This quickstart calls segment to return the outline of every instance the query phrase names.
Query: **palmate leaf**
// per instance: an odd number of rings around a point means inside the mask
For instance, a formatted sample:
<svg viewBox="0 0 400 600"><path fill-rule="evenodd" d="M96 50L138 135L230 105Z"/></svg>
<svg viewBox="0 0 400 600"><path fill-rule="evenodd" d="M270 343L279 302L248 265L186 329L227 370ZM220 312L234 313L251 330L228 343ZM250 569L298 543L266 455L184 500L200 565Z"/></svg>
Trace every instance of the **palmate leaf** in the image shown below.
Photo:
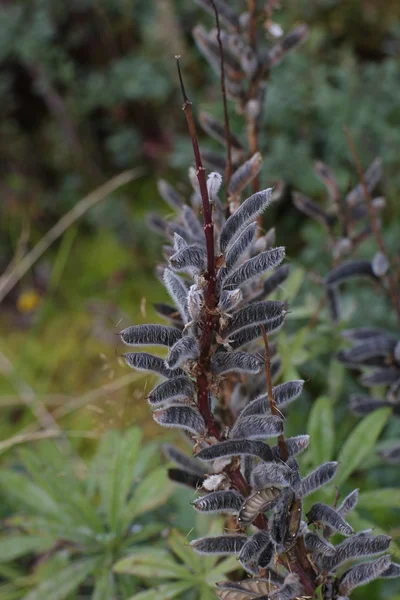
<svg viewBox="0 0 400 600"><path fill-rule="evenodd" d="M347 438L341 449L339 456L341 461L338 468L335 481L336 485L342 486L353 472L362 462L367 455L374 447L378 438L386 424L391 413L391 408L383 408L375 411L364 418L352 431Z"/></svg>
<svg viewBox="0 0 400 600"><path fill-rule="evenodd" d="M322 396L313 404L308 423L308 433L312 439L312 443L310 449L313 461L313 465L316 466L324 462L331 460L333 454L335 433L334 426L334 418L333 414L332 403L328 397Z"/></svg>
<svg viewBox="0 0 400 600"><path fill-rule="evenodd" d="M77 589L80 584L95 570L99 562L98 559L90 558L76 561L67 566L59 571L53 576L45 580L41 583L33 590L24 597L24 600L63 600L69 597L72 592Z"/></svg>
<svg viewBox="0 0 400 600"><path fill-rule="evenodd" d="M170 534L168 538L168 545L174 554L195 573L201 572L202 568L202 558L191 550L189 542L187 538L182 535L179 531L173 530Z"/></svg>
<svg viewBox="0 0 400 600"><path fill-rule="evenodd" d="M186 566L178 564L173 558L169 551L161 548L147 547L142 547L141 549L118 561L113 568L114 572L124 574L134 575L139 577L148 578L153 582L155 577L162 579L177 579L184 580L189 578L190 574Z"/></svg>
<svg viewBox="0 0 400 600"><path fill-rule="evenodd" d="M105 491L107 496L106 501L108 522L112 531L121 531L121 516L126 500L127 495L132 487L133 481L133 470L140 448L142 440L142 432L137 428L132 428L118 441L118 445L116 449L112 466L109 470Z"/></svg>
<svg viewBox="0 0 400 600"><path fill-rule="evenodd" d="M0 487L4 490L7 495L16 500L20 504L40 515L44 515L54 517L60 521L68 522L69 520L61 510L59 504L45 491L40 487L31 481L24 474L6 470L0 471Z"/></svg>
<svg viewBox="0 0 400 600"><path fill-rule="evenodd" d="M172 485L167 476L167 473L164 467L159 467L146 476L136 488L131 499L125 507L122 517L122 522L121 526L124 528L128 527L132 520L145 512L147 512L164 503L172 489Z"/></svg>

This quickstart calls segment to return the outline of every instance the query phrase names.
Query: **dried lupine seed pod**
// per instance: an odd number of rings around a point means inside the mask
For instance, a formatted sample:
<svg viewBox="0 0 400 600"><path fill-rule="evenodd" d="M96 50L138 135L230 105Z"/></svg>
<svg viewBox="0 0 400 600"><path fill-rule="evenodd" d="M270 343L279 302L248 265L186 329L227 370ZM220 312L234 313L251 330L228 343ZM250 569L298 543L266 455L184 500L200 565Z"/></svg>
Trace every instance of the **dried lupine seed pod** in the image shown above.
<svg viewBox="0 0 400 600"><path fill-rule="evenodd" d="M379 452L380 455L384 461L390 464L400 464L400 444L395 444L390 448L386 449Z"/></svg>
<svg viewBox="0 0 400 600"><path fill-rule="evenodd" d="M201 538L194 540L190 543L191 547L199 554L229 555L239 553L242 548L248 539L246 535L227 535Z"/></svg>
<svg viewBox="0 0 400 600"><path fill-rule="evenodd" d="M181 195L177 192L175 188L166 181L164 180L158 180L157 185L159 194L163 199L173 210L180 211L184 204L184 200Z"/></svg>
<svg viewBox="0 0 400 600"><path fill-rule="evenodd" d="M229 291L222 291L219 298L218 307L220 311L224 314L228 313L238 306L243 300L243 295L240 289Z"/></svg>
<svg viewBox="0 0 400 600"><path fill-rule="evenodd" d="M302 391L304 383L304 380L293 380L279 385L273 388L273 396L277 407L281 408L288 405L299 397ZM263 414L269 411L269 401L268 394L263 394L249 403L240 413L240 417L249 416L255 414Z"/></svg>
<svg viewBox="0 0 400 600"><path fill-rule="evenodd" d="M263 301L259 302L255 302L236 312L228 322L224 329L220 333L226 338L239 331L246 328L250 325L260 325L279 316L284 312L286 307L285 303L276 301Z"/></svg>
<svg viewBox="0 0 400 600"><path fill-rule="evenodd" d="M359 328L343 330L341 334L344 338L353 341L366 341L371 338L387 336L390 339L396 339L382 329L377 328L365 327L361 327Z"/></svg>
<svg viewBox="0 0 400 600"><path fill-rule="evenodd" d="M226 164L226 160L225 155L220 153L208 150L202 150L202 157L204 162L208 168L214 171L221 173L221 174L225 172Z"/></svg>
<svg viewBox="0 0 400 600"><path fill-rule="evenodd" d="M171 468L173 469L168 469L167 473L170 480L179 485L193 489L199 489L203 485L204 477L200 477L200 476L182 469L176 468Z"/></svg>
<svg viewBox="0 0 400 600"><path fill-rule="evenodd" d="M177 306L180 314L185 323L188 321L189 313L188 315L187 301L188 291L186 287L181 278L170 270L165 268L163 278L165 286L170 296Z"/></svg>
<svg viewBox="0 0 400 600"><path fill-rule="evenodd" d="M281 492L281 489L270 487L265 489L258 491L245 500L238 516L238 522L242 527L250 524L255 520L259 513L269 510L275 503Z"/></svg>
<svg viewBox="0 0 400 600"><path fill-rule="evenodd" d="M125 353L123 356L128 366L136 370L143 371L151 371L169 379L180 376L185 376L185 372L180 369L171 370L165 366L164 360L159 357L146 353Z"/></svg>
<svg viewBox="0 0 400 600"><path fill-rule="evenodd" d="M334 530L346 536L350 536L354 533L352 528L350 526L341 516L336 510L325 504L321 503L315 503L307 514L310 523L321 523L330 527Z"/></svg>
<svg viewBox="0 0 400 600"><path fill-rule="evenodd" d="M210 365L212 373L216 375L221 375L232 372L241 373L259 373L263 367L263 363L257 356L244 352L237 351L239 352L221 352L217 353L212 356Z"/></svg>
<svg viewBox="0 0 400 600"><path fill-rule="evenodd" d="M317 175L322 181L325 185L328 191L331 201L335 207L341 195L340 189L338 184L333 173L329 167L322 162L318 161L315 165L315 171Z"/></svg>
<svg viewBox="0 0 400 600"><path fill-rule="evenodd" d="M262 156L258 151L248 160L244 163L232 174L229 185L229 196L235 196L241 193L260 171L262 163Z"/></svg>
<svg viewBox="0 0 400 600"><path fill-rule="evenodd" d="M382 535L375 536L361 535L356 535L348 538L335 547L336 553L329 557L324 557L322 564L324 568L329 571L335 570L341 565L349 561L357 558L370 556L371 557L382 553L388 550L391 540L390 536Z"/></svg>
<svg viewBox="0 0 400 600"><path fill-rule="evenodd" d="M388 568L379 575L379 578L383 578L387 579L398 578L400 577L400 564L395 563L391 563Z"/></svg>
<svg viewBox="0 0 400 600"><path fill-rule="evenodd" d="M336 551L334 545L312 532L308 532L304 537L304 541L306 549L314 553L329 557L334 556Z"/></svg>
<svg viewBox="0 0 400 600"><path fill-rule="evenodd" d="M286 438L286 446L289 457L295 456L301 453L306 450L309 444L310 440L310 435L300 435L297 436ZM274 446L272 450L274 451L276 458L280 458L279 450L279 446Z"/></svg>
<svg viewBox="0 0 400 600"><path fill-rule="evenodd" d="M380 557L380 558L372 562L363 563L351 568L342 577L338 589L339 593L346 595L358 586L367 584L369 582L377 578L389 568L391 562L390 555Z"/></svg>
<svg viewBox="0 0 400 600"><path fill-rule="evenodd" d="M214 0L215 6L221 19L226 27L227 27L231 30L236 31L240 29L239 17L228 3L223 0ZM196 3L203 8L213 16L215 15L213 1L211 0L195 0Z"/></svg>
<svg viewBox="0 0 400 600"><path fill-rule="evenodd" d="M171 239L173 236L168 223L162 218L158 215L150 213L146 215L146 223L149 228L153 231L159 235L168 239Z"/></svg>
<svg viewBox="0 0 400 600"><path fill-rule="evenodd" d="M347 280L359 277L370 277L376 279L375 275L373 272L371 262L366 260L352 260L341 264L330 271L325 280L327 286L338 285Z"/></svg>
<svg viewBox="0 0 400 600"><path fill-rule="evenodd" d="M342 351L339 355L339 359L344 362L354 364L362 363L363 361L380 356L388 356L394 353L394 351L396 344L396 340L386 335L373 337L361 342L349 350Z"/></svg>
<svg viewBox="0 0 400 600"><path fill-rule="evenodd" d="M171 347L182 337L182 332L178 329L166 326L158 325L137 325L126 328L119 333L121 340L127 345L133 346L146 345L159 345Z"/></svg>
<svg viewBox="0 0 400 600"><path fill-rule="evenodd" d="M340 505L337 509L337 511L343 518L350 512L354 509L358 501L359 494L359 490L355 489L345 497Z"/></svg>
<svg viewBox="0 0 400 600"><path fill-rule="evenodd" d="M329 313L331 318L334 323L338 323L340 320L340 300L337 288L334 285L326 287L326 296Z"/></svg>
<svg viewBox="0 0 400 600"><path fill-rule="evenodd" d="M242 565L248 563L258 557L263 549L270 544L270 537L267 531L259 531L252 535L247 541L242 548L239 554L238 559Z"/></svg>
<svg viewBox="0 0 400 600"><path fill-rule="evenodd" d="M251 415L253 416L245 417L235 423L230 432L230 437L234 439L244 438L252 440L257 439L264 439L268 437L274 437L281 434L283 430L283 422L281 418L277 416L267 416Z"/></svg>
<svg viewBox="0 0 400 600"><path fill-rule="evenodd" d="M289 573L285 578L284 583L278 590L271 592L270 597L269 595L270 600L292 600L303 595L303 588L297 575L293 573Z"/></svg>
<svg viewBox="0 0 400 600"><path fill-rule="evenodd" d="M217 198L222 182L222 177L218 172L213 172L208 175L207 182L207 186L208 196L211 203Z"/></svg>
<svg viewBox="0 0 400 600"><path fill-rule="evenodd" d="M300 193L296 192L294 195L294 203L297 209L308 216L321 223L329 229L331 229L333 225L335 219L330 215L320 206L314 202L314 201Z"/></svg>
<svg viewBox="0 0 400 600"><path fill-rule="evenodd" d="M211 115L207 112L201 111L199 114L199 122L204 131L211 137L225 146L226 142L225 128L224 124L217 120ZM243 147L241 143L237 137L230 133L229 138L231 149L235 151L240 154L244 151Z"/></svg>
<svg viewBox="0 0 400 600"><path fill-rule="evenodd" d="M321 465L308 475L302 479L301 486L301 492L302 498L312 493L316 490L330 482L335 476L338 464L337 462L328 462L322 465Z"/></svg>
<svg viewBox="0 0 400 600"><path fill-rule="evenodd" d="M231 275L227 277L223 284L225 289L233 289L238 287L245 282L248 281L265 273L280 265L285 256L285 250L282 246L274 249L266 251L248 260L236 269Z"/></svg>
<svg viewBox="0 0 400 600"><path fill-rule="evenodd" d="M285 487L290 485L291 469L286 464L282 464L271 462L262 462L254 468L251 477L251 485L254 490L261 490L267 487Z"/></svg>
<svg viewBox="0 0 400 600"><path fill-rule="evenodd" d="M183 453L182 451L170 444L165 444L161 447L166 458L175 463L179 467L189 472L200 477L204 477L205 471L200 461L190 457Z"/></svg>
<svg viewBox="0 0 400 600"><path fill-rule="evenodd" d="M217 513L238 514L243 503L243 497L238 492L231 490L226 491L218 491L212 492L193 501L192 504L197 511L211 513Z"/></svg>
<svg viewBox="0 0 400 600"><path fill-rule="evenodd" d="M281 577L270 570L268 574L268 579L248 579L237 582L230 581L218 583L216 592L218 597L222 600L250 600L250 598L265 599L270 592L272 590L277 588L277 583L281 583Z"/></svg>
<svg viewBox="0 0 400 600"><path fill-rule="evenodd" d="M189 336L185 336L178 340L170 350L168 354L167 358L165 362L166 366L170 369L176 369L180 366L186 361L190 359L194 359L198 357L200 352L198 342L195 337Z"/></svg>
<svg viewBox="0 0 400 600"><path fill-rule="evenodd" d="M353 413L358 416L363 416L369 414L375 410L385 407L390 407L391 403L387 401L383 401L363 394L352 394L350 397L350 408Z"/></svg>
<svg viewBox="0 0 400 600"><path fill-rule="evenodd" d="M206 428L203 418L198 410L193 407L177 405L173 405L163 409L156 410L153 414L153 419L160 425L164 427L173 427L185 430L195 435L201 435L205 432Z"/></svg>
<svg viewBox="0 0 400 600"><path fill-rule="evenodd" d="M272 452L270 447L265 443L260 441L242 439L230 440L222 442L201 450L195 455L202 460L209 461L224 457L247 455L255 456L266 462L272 460Z"/></svg>
<svg viewBox="0 0 400 600"><path fill-rule="evenodd" d="M287 278L289 274L289 265L282 265L277 268L273 274L264 281L263 286L263 290L260 296L264 297L268 296L276 291L279 287ZM254 299L257 300L258 298Z"/></svg>
<svg viewBox="0 0 400 600"><path fill-rule="evenodd" d="M262 569L264 569L268 567L268 566L271 562L274 556L274 545L271 540L271 542L263 549L258 558L258 567Z"/></svg>
<svg viewBox="0 0 400 600"><path fill-rule="evenodd" d="M204 301L204 295L202 290L198 288L199 287L195 284L190 287L187 297L187 309L190 316L193 321L197 321L200 316Z"/></svg>
<svg viewBox="0 0 400 600"><path fill-rule="evenodd" d="M193 36L198 48L203 55L217 74L220 74L220 66L219 45L216 34L212 30L209 34L202 26L197 25L193 30ZM240 82L244 75L239 63L230 51L225 47L224 52L224 68L226 76L226 88L228 88L228 82L236 83Z"/></svg>
<svg viewBox="0 0 400 600"><path fill-rule="evenodd" d="M383 173L381 159L377 157L371 164L368 168L364 175L366 184L370 194L379 182L382 177ZM360 183L346 196L346 200L349 205L353 206L365 200L364 190L362 184Z"/></svg>
<svg viewBox="0 0 400 600"><path fill-rule="evenodd" d="M302 500L294 496L288 508L286 520L287 520L287 528L284 540L285 548L292 544L297 537L299 532L301 522L302 510Z"/></svg>
<svg viewBox="0 0 400 600"><path fill-rule="evenodd" d="M360 378L360 382L367 387L372 387L378 385L390 385L400 380L400 369L393 367L387 367L372 372L372 373L364 375Z"/></svg>
<svg viewBox="0 0 400 600"><path fill-rule="evenodd" d="M279 547L283 546L286 539L288 528L288 522L287 518L290 506L293 501L294 495L293 491L289 487L285 487L282 491L273 513L270 528L271 537L277 546Z"/></svg>
<svg viewBox="0 0 400 600"><path fill-rule="evenodd" d="M173 247L175 251L179 251L188 246L188 244L185 239L181 237L178 233L174 233L173 240Z"/></svg>
<svg viewBox="0 0 400 600"><path fill-rule="evenodd" d="M149 405L155 406L166 403L170 403L177 400L184 399L188 399L194 397L194 387L191 381L185 376L181 376L170 379L160 384L150 392L147 398Z"/></svg>
<svg viewBox="0 0 400 600"><path fill-rule="evenodd" d="M225 252L232 243L245 227L257 218L267 208L271 201L272 188L269 188L254 194L244 201L234 214L229 217L225 223L220 233L219 243L221 251Z"/></svg>
<svg viewBox="0 0 400 600"><path fill-rule="evenodd" d="M203 228L199 220L193 210L189 206L185 205L182 211L182 215L185 228L191 237L196 240L204 242L204 235Z"/></svg>
<svg viewBox="0 0 400 600"><path fill-rule="evenodd" d="M168 305L164 303L154 303L153 306L157 313L162 317L167 319L172 322L177 324L182 325L181 320L181 316L179 312L175 307Z"/></svg>

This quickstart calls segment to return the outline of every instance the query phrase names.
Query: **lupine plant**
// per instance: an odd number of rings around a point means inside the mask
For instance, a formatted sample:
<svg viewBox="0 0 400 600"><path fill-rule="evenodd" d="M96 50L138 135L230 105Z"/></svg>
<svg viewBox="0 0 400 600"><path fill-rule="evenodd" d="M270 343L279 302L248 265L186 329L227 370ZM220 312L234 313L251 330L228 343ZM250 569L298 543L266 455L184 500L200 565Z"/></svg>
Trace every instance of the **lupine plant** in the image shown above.
<svg viewBox="0 0 400 600"><path fill-rule="evenodd" d="M199 494L192 506L201 513L226 514L225 533L191 540L193 551L208 556L234 556L249 577L218 583L216 593L223 600L291 600L318 595L325 600L344 600L357 587L379 577L391 578L400 576L400 566L392 561L388 553L391 537L373 534L371 530L356 533L346 519L357 503L358 490L353 490L342 501L316 502L304 511L304 499L333 480L339 463L331 461L320 464L311 472L301 475L297 456L309 446L309 435L286 436L284 410L302 394L303 380L289 381L272 386L280 367L275 345L270 339L283 325L289 308L285 303L267 299L287 277L284 247L274 247L274 235L260 233L260 217L273 200L273 188L259 189L242 201L242 192L251 181L256 188L262 159L259 154L241 162L239 152L232 176L230 152L236 145L228 131L227 113L219 137L227 142L227 160L218 168L225 171L226 202L221 201L222 177L218 170L206 176L198 143L192 106L186 94L178 64L186 118L193 146L196 167L190 173L191 186L190 204L167 182L160 183L160 193L177 215L169 221L152 215L151 226L165 237L164 255L167 263L157 269L173 304L159 303L155 308L170 324L134 325L121 331L121 340L129 346L159 346L167 348L165 358L145 352L129 352L123 355L130 368L154 372L165 379L147 395L154 419L160 426L182 430L194 446L192 458L170 445L165 453L176 466L168 472L173 481L195 488ZM264 102L246 102L245 80L249 78L252 92L263 76L263 65L269 68L268 53L254 50L255 15L251 10L240 17L222 0L200 1L217 19L216 35L197 29L194 36L205 55L219 73L229 96L235 97L230 86L235 82L241 106L257 109L256 121ZM216 124L203 116L203 123L215 134ZM362 562L343 571L342 566L361 557ZM218 15L228 30L220 30Z"/></svg>

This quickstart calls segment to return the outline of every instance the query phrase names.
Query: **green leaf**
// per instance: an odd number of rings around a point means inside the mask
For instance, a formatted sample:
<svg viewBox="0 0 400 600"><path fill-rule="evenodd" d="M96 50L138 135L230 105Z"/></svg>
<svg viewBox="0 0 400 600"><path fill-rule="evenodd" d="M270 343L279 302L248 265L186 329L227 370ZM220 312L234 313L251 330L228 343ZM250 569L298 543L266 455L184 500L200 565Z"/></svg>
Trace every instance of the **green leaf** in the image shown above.
<svg viewBox="0 0 400 600"><path fill-rule="evenodd" d="M195 553L190 546L188 539L183 536L182 534L175 530L173 530L170 535L168 539L168 544L176 556L191 569L195 572L201 572L201 556Z"/></svg>
<svg viewBox="0 0 400 600"><path fill-rule="evenodd" d="M6 494L16 499L23 505L31 509L40 514L50 515L62 521L65 520L60 505L56 502L41 488L32 482L26 475L8 470L4 470L0 472L0 487L2 487Z"/></svg>
<svg viewBox="0 0 400 600"><path fill-rule="evenodd" d="M215 598L215 590L203 585L200 589L200 593L199 600L214 600Z"/></svg>
<svg viewBox="0 0 400 600"><path fill-rule="evenodd" d="M171 483L167 476L166 468L160 466L142 480L134 491L133 496L125 508L123 515L123 521L124 527L128 527L132 520L142 514L148 512L161 505L165 502L172 489Z"/></svg>
<svg viewBox="0 0 400 600"><path fill-rule="evenodd" d="M95 587L92 595L90 600L110 600L114 598L115 592L115 583L113 574L109 567L105 566L100 573L96 573L95 578Z"/></svg>
<svg viewBox="0 0 400 600"><path fill-rule="evenodd" d="M24 600L63 600L69 596L89 575L95 569L98 559L85 559L73 563L64 568L55 575L39 584L37 587L24 597Z"/></svg>
<svg viewBox="0 0 400 600"><path fill-rule="evenodd" d="M187 582L173 582L169 583L166 583L156 587L139 593L129 598L129 600L169 600L174 598L181 594L190 588L191 584Z"/></svg>
<svg viewBox="0 0 400 600"><path fill-rule="evenodd" d="M359 498L357 503L357 507L367 509L375 509L396 508L400 508L400 488L383 488L359 493Z"/></svg>
<svg viewBox="0 0 400 600"><path fill-rule="evenodd" d="M374 447L378 438L386 424L392 412L390 408L381 408L366 416L353 430L342 447L340 454L340 460L335 481L338 486L343 485L349 477L357 468L361 464L363 460Z"/></svg>
<svg viewBox="0 0 400 600"><path fill-rule="evenodd" d="M386 531L379 527L374 523L368 520L361 517L357 511L351 511L346 518L353 527L355 531L360 531L372 529L374 534L374 535L383 534L387 535L387 531ZM393 541L392 540L390 547L390 552L392 556L392 560L396 561L400 560L400 546Z"/></svg>
<svg viewBox="0 0 400 600"><path fill-rule="evenodd" d="M54 538L46 537L23 535L12 536L11 535L0 538L0 562L7 562L28 554L32 552L39 553L51 547L54 543Z"/></svg>
<svg viewBox="0 0 400 600"><path fill-rule="evenodd" d="M115 531L119 521L125 504L126 498L133 484L133 473L136 460L141 444L142 434L138 428L131 428L119 441L112 466L109 470L107 489L106 487L108 497L107 508L108 520L111 530Z"/></svg>
<svg viewBox="0 0 400 600"><path fill-rule="evenodd" d="M167 550L159 548L148 548L142 549L131 555L118 561L113 568L114 572L135 575L139 577L149 578L153 581L155 577L159 578L186 579L189 574L186 567L177 564L173 559L171 555Z"/></svg>
<svg viewBox="0 0 400 600"><path fill-rule="evenodd" d="M332 404L329 398L325 396L321 396L315 402L312 407L308 423L308 433L311 437L310 448L314 467L322 463L331 460L334 447L334 417L332 408Z"/></svg>
<svg viewBox="0 0 400 600"><path fill-rule="evenodd" d="M227 576L231 572L238 569L240 566L236 556L230 556L222 561L206 575L206 581L211 585L215 585L218 581Z"/></svg>

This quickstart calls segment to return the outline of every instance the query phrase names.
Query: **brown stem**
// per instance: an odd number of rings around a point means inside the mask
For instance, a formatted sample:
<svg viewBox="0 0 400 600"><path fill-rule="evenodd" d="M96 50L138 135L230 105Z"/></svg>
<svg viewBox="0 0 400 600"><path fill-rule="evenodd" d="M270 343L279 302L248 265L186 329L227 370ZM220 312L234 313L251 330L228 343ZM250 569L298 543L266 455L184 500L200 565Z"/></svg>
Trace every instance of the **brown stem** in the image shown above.
<svg viewBox="0 0 400 600"><path fill-rule="evenodd" d="M248 0L249 11L250 17L250 25L249 34L250 44L254 49L256 45L256 39L257 17L257 8L256 4L257 4L256 0Z"/></svg>
<svg viewBox="0 0 400 600"><path fill-rule="evenodd" d="M382 254L387 260L390 263L386 250L384 242L373 205L371 195L368 189L365 178L360 159L358 154L349 128L346 125L344 128L347 142L355 164L361 186L362 187L367 208L369 218L374 235L379 249ZM400 321L400 307L399 298L397 294L396 283L392 275L389 272L385 278L388 282L390 295L392 303L398 318Z"/></svg>
<svg viewBox="0 0 400 600"><path fill-rule="evenodd" d="M214 238L214 227L212 219L212 211L208 194L205 170L202 163L193 113L191 103L188 98L184 86L178 56L176 58L180 83L184 102L183 107L192 143L196 167L196 172L202 200L203 214L203 227L206 241L207 259L207 270L205 274L206 283L203 315L202 332L200 340L200 356L197 366L198 370L197 379L197 395L198 407L206 423L209 434L219 439L220 437L219 428L210 409L209 398L211 381L209 376L210 368L210 351L216 322L215 309L217 301L216 296L216 280Z"/></svg>
<svg viewBox="0 0 400 600"><path fill-rule="evenodd" d="M221 89L223 102L224 116L224 127L227 157L226 155L225 181L226 197L228 202L229 189L229 185L232 172L232 160L231 145L228 110L227 105L227 100L225 84L224 54L221 39L221 34L219 16L217 8L214 0L211 1L214 9L217 29L217 38L219 47L220 59L221 81Z"/></svg>
<svg viewBox="0 0 400 600"><path fill-rule="evenodd" d="M264 342L265 350L265 367L267 387L268 397L271 413L272 415L277 416L282 416L276 405L276 402L273 393L271 373L271 362L270 358L268 338L265 329L266 328L261 324L261 330ZM286 462L289 456L286 442L283 433L278 436L278 441L279 453L282 460Z"/></svg>

